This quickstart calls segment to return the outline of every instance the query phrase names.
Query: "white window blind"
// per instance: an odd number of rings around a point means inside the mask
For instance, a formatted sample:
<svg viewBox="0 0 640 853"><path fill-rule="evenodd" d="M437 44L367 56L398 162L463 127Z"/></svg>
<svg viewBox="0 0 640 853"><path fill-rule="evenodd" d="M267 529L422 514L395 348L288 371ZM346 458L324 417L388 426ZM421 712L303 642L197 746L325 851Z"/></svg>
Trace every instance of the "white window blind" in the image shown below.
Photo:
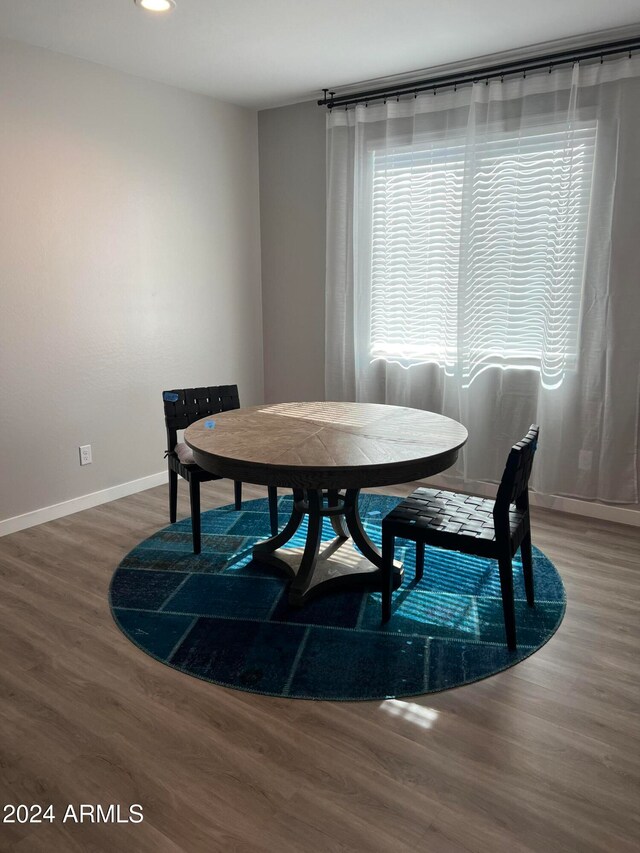
<svg viewBox="0 0 640 853"><path fill-rule="evenodd" d="M432 144L373 151L370 356L409 364L435 362L451 372L460 371L466 384L488 366L539 369L548 385L561 381L564 370L576 361L580 305L596 135L595 124L531 129L516 136L495 135L470 144Z"/></svg>

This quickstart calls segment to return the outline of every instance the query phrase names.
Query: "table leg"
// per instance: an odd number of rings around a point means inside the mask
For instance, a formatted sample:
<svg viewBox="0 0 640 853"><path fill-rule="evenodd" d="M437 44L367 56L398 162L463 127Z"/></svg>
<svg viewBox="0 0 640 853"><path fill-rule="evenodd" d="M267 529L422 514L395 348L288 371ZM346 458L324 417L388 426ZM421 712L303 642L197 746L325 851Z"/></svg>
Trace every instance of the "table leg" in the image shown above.
<svg viewBox="0 0 640 853"><path fill-rule="evenodd" d="M333 529L337 536L343 539L349 538L349 533L347 529L343 515L331 515L330 519ZM338 508L341 504L344 506L344 498L340 497L339 490L329 490L327 494L328 496L328 506L331 508Z"/></svg>
<svg viewBox="0 0 640 853"><path fill-rule="evenodd" d="M291 515L289 520L283 529L277 534L268 539L256 544L253 549L253 552L258 558L260 554L268 554L281 547L289 541L297 531L304 517L305 512L303 507L304 503L304 491L297 489L293 489L293 496L294 501Z"/></svg>
<svg viewBox="0 0 640 853"><path fill-rule="evenodd" d="M358 503L359 489L348 489L343 497L337 489L326 492L327 506L324 506L325 493L321 490L309 489L295 489L292 513L288 523L279 534L254 546L253 553L256 559L283 569L292 579L289 594L289 602L294 605L302 605L319 592L342 587L361 587L380 588L382 580L382 555L366 533L360 517ZM305 548L282 548L297 532L305 513L309 517ZM322 526L325 515L329 518L337 536L334 540L322 542ZM402 566L394 562L394 589L400 585L402 578ZM353 539L353 545L346 540Z"/></svg>
<svg viewBox="0 0 640 853"><path fill-rule="evenodd" d="M370 539L366 533L360 517L358 500L361 489L346 489L344 505L346 525L349 533L360 552L372 563L380 570L382 567L382 557L381 552Z"/></svg>
<svg viewBox="0 0 640 853"><path fill-rule="evenodd" d="M323 492L315 490L307 490L308 530L303 554L290 588L289 599L293 602L302 601L308 589L315 569L321 542L323 519L321 512L322 508Z"/></svg>

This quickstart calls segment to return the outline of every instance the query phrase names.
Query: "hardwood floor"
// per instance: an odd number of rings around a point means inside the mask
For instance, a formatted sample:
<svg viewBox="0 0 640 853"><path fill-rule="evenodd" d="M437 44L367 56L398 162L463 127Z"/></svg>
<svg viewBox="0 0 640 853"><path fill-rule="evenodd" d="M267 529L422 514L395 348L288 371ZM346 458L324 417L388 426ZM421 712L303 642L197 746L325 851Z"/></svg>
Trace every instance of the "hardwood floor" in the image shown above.
<svg viewBox="0 0 640 853"><path fill-rule="evenodd" d="M219 851L406 851L496 853L503 851L631 853L640 849L640 690L639 686L640 532L635 529L534 509L533 538L559 568L568 590L568 611L560 630L542 650L516 667L477 684L408 701L338 703L286 700L236 692L190 678L149 658L130 643L113 624L107 602L108 582L117 563L139 541L168 522L167 489L158 488L0 539L0 781L2 803L54 804L55 824L0 824L0 851L90 851L145 853ZM124 817L131 803L143 804L144 822L137 824L61 823L67 805L119 803ZM232 501L232 484L224 481L203 486L203 508ZM186 490L182 484L178 517L187 514ZM264 495L266 490L245 486L245 498Z"/></svg>

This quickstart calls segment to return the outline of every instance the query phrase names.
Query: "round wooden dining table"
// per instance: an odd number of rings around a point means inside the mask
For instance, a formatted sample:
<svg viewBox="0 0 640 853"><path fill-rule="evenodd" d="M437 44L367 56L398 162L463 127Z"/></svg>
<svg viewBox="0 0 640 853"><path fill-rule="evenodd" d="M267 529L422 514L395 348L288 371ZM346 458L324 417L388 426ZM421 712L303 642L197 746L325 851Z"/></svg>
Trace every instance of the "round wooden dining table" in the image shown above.
<svg viewBox="0 0 640 853"><path fill-rule="evenodd" d="M293 504L290 519L278 534L253 546L254 559L282 568L292 579L289 590L289 603L300 606L319 593L341 587L366 586L376 590L381 582L381 553L364 530L357 500L362 488L389 486L435 475L453 465L468 436L464 426L452 419L431 412L389 405L339 402L308 402L264 405L226 411L195 422L185 431L185 441L192 449L196 463L209 472L238 481L293 489ZM305 516L309 519L304 546L283 548L295 535ZM329 518L335 537L330 541L322 540L323 519ZM402 566L395 563L395 587L402 582Z"/></svg>

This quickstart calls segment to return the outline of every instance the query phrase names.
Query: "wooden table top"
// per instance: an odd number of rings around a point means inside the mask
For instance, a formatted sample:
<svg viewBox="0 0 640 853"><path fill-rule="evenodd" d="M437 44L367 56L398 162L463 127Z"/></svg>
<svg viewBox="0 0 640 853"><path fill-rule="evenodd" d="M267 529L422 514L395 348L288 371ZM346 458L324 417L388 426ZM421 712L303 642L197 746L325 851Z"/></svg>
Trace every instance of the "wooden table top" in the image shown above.
<svg viewBox="0 0 640 853"><path fill-rule="evenodd" d="M309 402L266 405L238 409L213 415L191 425L185 432L185 441L192 448L196 462L207 471L244 482L285 487L320 488L357 488L390 485L430 476L451 466L455 461L459 449L467 440L467 430L456 421L435 413L408 408L377 404L353 403Z"/></svg>

